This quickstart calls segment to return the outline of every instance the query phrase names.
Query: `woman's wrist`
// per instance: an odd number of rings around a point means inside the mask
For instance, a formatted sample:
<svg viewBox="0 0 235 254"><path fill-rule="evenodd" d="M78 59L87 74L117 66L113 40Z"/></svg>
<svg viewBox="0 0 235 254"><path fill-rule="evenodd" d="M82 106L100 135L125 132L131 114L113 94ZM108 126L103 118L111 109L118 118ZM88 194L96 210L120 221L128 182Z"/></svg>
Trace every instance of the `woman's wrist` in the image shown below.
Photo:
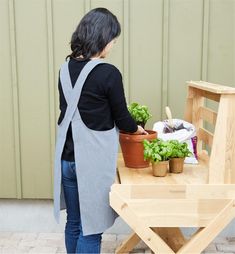
<svg viewBox="0 0 235 254"><path fill-rule="evenodd" d="M144 128L139 125L137 125L138 127L137 131L132 134L145 134L145 135L149 133L145 131Z"/></svg>

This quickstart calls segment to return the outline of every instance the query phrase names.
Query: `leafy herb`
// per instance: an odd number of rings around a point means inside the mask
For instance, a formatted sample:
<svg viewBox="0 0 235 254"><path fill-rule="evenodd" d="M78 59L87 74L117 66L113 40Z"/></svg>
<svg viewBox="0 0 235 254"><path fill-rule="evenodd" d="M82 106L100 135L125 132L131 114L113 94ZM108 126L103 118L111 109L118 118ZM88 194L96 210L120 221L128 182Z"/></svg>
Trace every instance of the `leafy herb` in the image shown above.
<svg viewBox="0 0 235 254"><path fill-rule="evenodd" d="M131 115L137 124L139 124L143 126L143 128L146 123L152 116L149 112L149 110L147 106L138 104L138 103L135 102L128 105L128 109Z"/></svg>
<svg viewBox="0 0 235 254"><path fill-rule="evenodd" d="M171 158L184 158L192 155L192 154L188 148L188 146L186 142L181 143L177 140L172 140L168 141L172 151Z"/></svg>
<svg viewBox="0 0 235 254"><path fill-rule="evenodd" d="M167 161L170 157L172 153L172 150L170 146L169 147L169 142L161 140L162 139L156 139L152 141L149 141L145 139L143 142L144 148L144 158L145 160L149 160L152 162Z"/></svg>
<svg viewBox="0 0 235 254"><path fill-rule="evenodd" d="M171 158L183 158L191 155L193 154L189 151L187 143L180 143L179 141L175 140L164 141L160 139L156 139L152 141L149 141L145 139L143 142L144 148L144 158L145 160L149 160L152 162L156 162L169 160Z"/></svg>

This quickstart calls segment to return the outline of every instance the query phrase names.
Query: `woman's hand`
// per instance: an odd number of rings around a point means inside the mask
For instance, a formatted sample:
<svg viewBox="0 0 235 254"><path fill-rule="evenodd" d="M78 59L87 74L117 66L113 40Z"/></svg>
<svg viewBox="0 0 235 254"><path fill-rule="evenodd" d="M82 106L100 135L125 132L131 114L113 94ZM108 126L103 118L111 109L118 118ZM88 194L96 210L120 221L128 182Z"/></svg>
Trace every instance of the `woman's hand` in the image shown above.
<svg viewBox="0 0 235 254"><path fill-rule="evenodd" d="M144 135L150 134L148 132L143 129L145 128L142 128L139 124L138 127L137 131L132 134L146 134Z"/></svg>

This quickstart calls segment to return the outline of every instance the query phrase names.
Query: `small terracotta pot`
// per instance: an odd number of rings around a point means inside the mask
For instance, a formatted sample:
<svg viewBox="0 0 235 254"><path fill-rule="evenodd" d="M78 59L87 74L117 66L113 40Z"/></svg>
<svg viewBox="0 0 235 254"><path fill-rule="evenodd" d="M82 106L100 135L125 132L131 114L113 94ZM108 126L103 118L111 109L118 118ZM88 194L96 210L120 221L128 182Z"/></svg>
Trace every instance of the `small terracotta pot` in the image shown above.
<svg viewBox="0 0 235 254"><path fill-rule="evenodd" d="M183 172L184 162L185 158L171 158L169 162L169 169L170 173L181 173Z"/></svg>
<svg viewBox="0 0 235 254"><path fill-rule="evenodd" d="M159 177L165 177L167 175L168 169L169 161L159 161L161 162L156 162L152 163L153 175Z"/></svg>
<svg viewBox="0 0 235 254"><path fill-rule="evenodd" d="M139 135L121 132L120 131L119 139L122 151L125 164L126 167L133 168L145 168L149 166L149 161L144 161L144 151L143 140L146 139L150 141L156 139L157 137L157 132L155 131L150 130L146 130L149 134L145 135L143 134Z"/></svg>

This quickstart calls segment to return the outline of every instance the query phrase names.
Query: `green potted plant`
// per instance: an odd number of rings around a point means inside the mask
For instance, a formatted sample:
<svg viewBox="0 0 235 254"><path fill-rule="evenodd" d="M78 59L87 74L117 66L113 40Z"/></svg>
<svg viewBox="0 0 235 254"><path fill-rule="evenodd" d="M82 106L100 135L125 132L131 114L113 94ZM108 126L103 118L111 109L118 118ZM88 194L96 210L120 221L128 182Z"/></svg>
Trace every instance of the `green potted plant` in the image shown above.
<svg viewBox="0 0 235 254"><path fill-rule="evenodd" d="M166 176L168 171L169 159L171 155L172 151L168 141L164 141L160 139L156 139L154 140L149 142L148 140L144 140L143 142L144 148L144 159L150 161L152 165L153 175L162 177Z"/></svg>
<svg viewBox="0 0 235 254"><path fill-rule="evenodd" d="M119 139L123 155L125 166L131 168L145 168L149 166L149 161L145 161L144 158L144 150L142 141L145 139L150 140L156 139L157 135L156 131L150 130L146 130L148 134L133 134L120 131ZM140 125L144 128L146 123L152 116L149 112L149 110L147 106L138 104L139 103L130 103L132 104L128 105L128 109L131 115L138 125Z"/></svg>
<svg viewBox="0 0 235 254"><path fill-rule="evenodd" d="M170 158L169 165L169 169L170 173L182 173L183 171L183 169L185 157L192 155L192 154L188 148L188 146L186 142L181 143L177 140L172 140L168 141L172 151Z"/></svg>
<svg viewBox="0 0 235 254"><path fill-rule="evenodd" d="M142 126L144 129L147 122L152 116L149 112L149 110L147 106L138 104L138 103L135 102L128 105L128 109L132 117L138 125Z"/></svg>

